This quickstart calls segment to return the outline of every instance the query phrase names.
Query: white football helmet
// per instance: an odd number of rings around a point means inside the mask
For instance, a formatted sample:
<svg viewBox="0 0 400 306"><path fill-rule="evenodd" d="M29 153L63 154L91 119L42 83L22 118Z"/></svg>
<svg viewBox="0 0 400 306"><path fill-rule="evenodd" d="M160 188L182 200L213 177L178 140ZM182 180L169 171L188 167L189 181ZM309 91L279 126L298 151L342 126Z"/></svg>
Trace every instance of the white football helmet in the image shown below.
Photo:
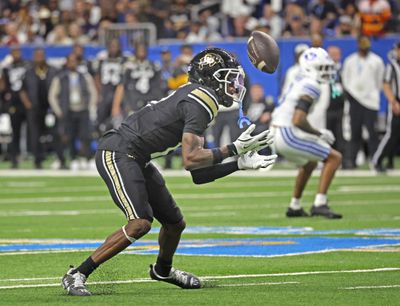
<svg viewBox="0 0 400 306"><path fill-rule="evenodd" d="M317 81L321 83L326 83L331 81L335 79L336 72L335 67L335 63L326 51L322 48L316 48L312 47L304 51L301 55L299 59L300 68L303 75L310 77Z"/></svg>

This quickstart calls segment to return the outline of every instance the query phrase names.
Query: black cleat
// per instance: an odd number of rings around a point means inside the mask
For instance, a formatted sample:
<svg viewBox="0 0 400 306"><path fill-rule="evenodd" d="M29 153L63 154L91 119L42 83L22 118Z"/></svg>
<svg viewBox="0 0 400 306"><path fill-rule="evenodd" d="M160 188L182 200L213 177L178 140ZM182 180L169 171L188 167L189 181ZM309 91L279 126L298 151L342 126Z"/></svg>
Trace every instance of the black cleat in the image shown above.
<svg viewBox="0 0 400 306"><path fill-rule="evenodd" d="M289 206L286 212L286 216L289 217L309 217L309 214L306 212L305 212L303 208L297 209L293 209L290 207Z"/></svg>
<svg viewBox="0 0 400 306"><path fill-rule="evenodd" d="M165 277L158 275L153 265L150 265L150 269L149 272L151 279L159 281L162 281L173 284L180 287L184 289L197 289L201 288L201 283L199 278L192 274L187 272L178 270L172 267L169 276Z"/></svg>
<svg viewBox="0 0 400 306"><path fill-rule="evenodd" d="M71 266L70 270L68 270L66 274L63 276L61 284L63 288L67 291L69 295L78 296L90 296L91 294L87 289L85 285L86 280L86 276L79 272L80 271L74 272L75 269Z"/></svg>
<svg viewBox="0 0 400 306"><path fill-rule="evenodd" d="M325 217L329 219L341 219L343 215L333 212L327 204L324 205L318 206L313 205L311 208L310 213L311 211L311 216L321 216Z"/></svg>

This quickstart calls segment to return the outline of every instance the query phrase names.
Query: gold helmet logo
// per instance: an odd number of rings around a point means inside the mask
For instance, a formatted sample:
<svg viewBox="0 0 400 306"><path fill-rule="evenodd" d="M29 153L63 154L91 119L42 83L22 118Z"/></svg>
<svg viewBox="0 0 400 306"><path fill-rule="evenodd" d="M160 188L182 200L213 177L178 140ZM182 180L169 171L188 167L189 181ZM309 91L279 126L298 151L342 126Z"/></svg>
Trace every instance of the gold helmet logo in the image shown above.
<svg viewBox="0 0 400 306"><path fill-rule="evenodd" d="M223 61L221 57L213 53L209 53L204 56L204 57L200 59L199 64L199 68L202 69L205 67L212 67L218 63L222 63Z"/></svg>

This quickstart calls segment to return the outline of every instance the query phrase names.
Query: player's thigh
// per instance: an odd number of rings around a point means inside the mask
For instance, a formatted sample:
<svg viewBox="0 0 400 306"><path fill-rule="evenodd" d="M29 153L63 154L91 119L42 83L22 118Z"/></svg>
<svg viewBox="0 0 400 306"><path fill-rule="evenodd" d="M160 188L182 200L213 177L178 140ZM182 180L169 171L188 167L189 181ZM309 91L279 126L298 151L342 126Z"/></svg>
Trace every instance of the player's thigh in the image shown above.
<svg viewBox="0 0 400 306"><path fill-rule="evenodd" d="M321 140L317 136L304 132L297 128L288 127L286 128L282 127L277 129L275 132L275 150L289 160L299 165L303 165L308 161L324 161L328 156L331 150L330 146L325 142Z"/></svg>
<svg viewBox="0 0 400 306"><path fill-rule="evenodd" d="M144 174L146 181L146 186L150 205L153 211L154 217L162 224L175 224L179 222L184 218L180 210L168 189L167 188L164 179L160 173L153 164L149 163L144 170Z"/></svg>
<svg viewBox="0 0 400 306"><path fill-rule="evenodd" d="M126 154L117 152L102 150L98 150L96 153L96 164L98 171L105 182L115 203L122 211L128 220L139 219L146 219L152 222L153 220L153 213L150 206L147 192L145 178L143 174L143 168L133 159Z"/></svg>

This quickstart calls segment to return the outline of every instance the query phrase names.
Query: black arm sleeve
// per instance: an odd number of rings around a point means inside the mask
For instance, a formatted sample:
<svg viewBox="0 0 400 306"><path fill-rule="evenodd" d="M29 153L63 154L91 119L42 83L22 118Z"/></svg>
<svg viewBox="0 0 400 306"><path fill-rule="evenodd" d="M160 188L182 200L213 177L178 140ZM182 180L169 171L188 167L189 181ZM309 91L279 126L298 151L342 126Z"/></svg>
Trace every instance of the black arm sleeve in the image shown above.
<svg viewBox="0 0 400 306"><path fill-rule="evenodd" d="M311 107L312 103L309 101L302 98L300 98L295 108L298 109L302 110L306 113L308 114L309 111Z"/></svg>
<svg viewBox="0 0 400 306"><path fill-rule="evenodd" d="M195 184L202 184L214 181L215 180L226 176L238 170L239 170L238 166L236 161L232 162L220 164L219 164L209 167L193 170L191 171L192 179Z"/></svg>

